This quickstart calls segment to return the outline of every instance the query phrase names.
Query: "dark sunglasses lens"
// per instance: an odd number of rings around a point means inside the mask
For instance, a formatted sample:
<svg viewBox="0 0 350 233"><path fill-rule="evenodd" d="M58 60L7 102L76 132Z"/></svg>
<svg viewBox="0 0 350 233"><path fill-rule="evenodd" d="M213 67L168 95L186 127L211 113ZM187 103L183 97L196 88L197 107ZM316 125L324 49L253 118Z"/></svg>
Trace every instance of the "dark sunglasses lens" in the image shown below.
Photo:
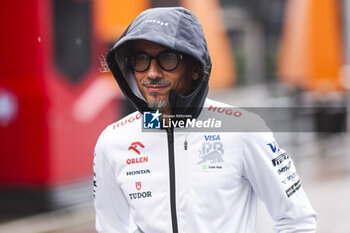
<svg viewBox="0 0 350 233"><path fill-rule="evenodd" d="M130 62L132 67L135 71L139 71L140 72L144 71L148 68L150 60L150 57L146 54L136 54L136 55L131 57Z"/></svg>
<svg viewBox="0 0 350 233"><path fill-rule="evenodd" d="M159 54L158 56L158 60L160 64L159 65L165 70L170 71L175 69L178 65L179 59L177 54L173 52L169 51L170 52L164 52Z"/></svg>
<svg viewBox="0 0 350 233"><path fill-rule="evenodd" d="M162 52L155 57L152 57L147 54L143 53L139 53L131 56L130 58L129 56L129 62L131 66L132 69L137 72L142 72L146 71L149 67L151 62L151 59L156 58L158 64L163 70L170 71L176 69L179 63L180 58L178 54L171 51L164 51L166 52Z"/></svg>

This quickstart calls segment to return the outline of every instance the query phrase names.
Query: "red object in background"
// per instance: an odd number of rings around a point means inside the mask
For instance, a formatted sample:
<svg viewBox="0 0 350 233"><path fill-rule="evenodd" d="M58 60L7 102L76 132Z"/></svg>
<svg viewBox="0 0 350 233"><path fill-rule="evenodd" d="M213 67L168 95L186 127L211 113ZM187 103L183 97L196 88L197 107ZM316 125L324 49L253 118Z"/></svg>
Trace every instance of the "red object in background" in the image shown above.
<svg viewBox="0 0 350 233"><path fill-rule="evenodd" d="M0 39L1 48L0 65L0 176L1 194L10 190L31 191L47 193L67 185L72 185L91 180L92 174L93 149L97 139L103 128L117 119L118 113L113 91L109 86L109 79L99 71L99 58L106 49L103 44L95 37L93 27L92 1L56 0L47 1L33 0L25 1L3 1L0 17L2 35ZM92 196L92 192L85 194Z"/></svg>

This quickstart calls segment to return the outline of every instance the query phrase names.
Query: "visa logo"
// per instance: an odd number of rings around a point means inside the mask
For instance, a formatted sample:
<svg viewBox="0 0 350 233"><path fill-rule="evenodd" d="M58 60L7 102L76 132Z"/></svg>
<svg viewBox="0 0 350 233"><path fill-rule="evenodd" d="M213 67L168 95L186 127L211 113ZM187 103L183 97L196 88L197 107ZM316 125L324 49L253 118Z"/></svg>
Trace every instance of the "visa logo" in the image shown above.
<svg viewBox="0 0 350 233"><path fill-rule="evenodd" d="M205 135L204 137L206 141L220 141L220 135Z"/></svg>
<svg viewBox="0 0 350 233"><path fill-rule="evenodd" d="M278 144L276 143L278 142L273 142L266 145L268 145L274 154L276 151L280 151L280 148Z"/></svg>

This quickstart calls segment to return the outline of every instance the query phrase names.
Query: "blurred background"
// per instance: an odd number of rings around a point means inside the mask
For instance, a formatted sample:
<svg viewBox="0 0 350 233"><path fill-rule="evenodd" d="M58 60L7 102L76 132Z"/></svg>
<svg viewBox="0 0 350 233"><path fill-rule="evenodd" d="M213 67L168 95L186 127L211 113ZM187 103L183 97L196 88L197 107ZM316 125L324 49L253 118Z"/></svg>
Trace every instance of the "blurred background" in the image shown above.
<svg viewBox="0 0 350 233"><path fill-rule="evenodd" d="M285 109L284 114L278 114L266 119L268 125L276 122L295 125L295 129L290 132L277 132L275 136L280 144L293 158L305 189L318 215L318 233L344 233L350 231L350 137L349 133L350 43L350 0L127 0L14 0L1 2L0 22L2 31L0 41L2 54L0 61L0 233L35 233L94 233L94 211L92 201L92 165L94 145L101 131L106 127L131 111L130 107L123 97L108 69L105 59L107 52L133 19L142 11L150 7L165 6L183 6L193 11L202 23L208 43L213 63L209 97L240 107ZM273 224L263 204L259 203L257 233L273 232Z"/></svg>

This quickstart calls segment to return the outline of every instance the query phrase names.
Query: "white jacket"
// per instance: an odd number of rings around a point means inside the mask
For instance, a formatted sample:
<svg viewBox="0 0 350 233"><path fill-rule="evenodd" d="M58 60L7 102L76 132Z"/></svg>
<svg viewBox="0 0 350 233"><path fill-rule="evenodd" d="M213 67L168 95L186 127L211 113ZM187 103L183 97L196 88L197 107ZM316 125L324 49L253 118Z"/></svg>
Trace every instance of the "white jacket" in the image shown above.
<svg viewBox="0 0 350 233"><path fill-rule="evenodd" d="M275 222L274 232L315 232L316 224L316 215L301 185L293 163L288 154L279 147L271 132L186 132L182 129L176 127L173 132L163 129L152 132L142 131L142 114L136 112L105 128L96 145L94 161L94 188L96 215L96 230L105 233L126 233L133 232L156 233L178 232L183 233L254 233L256 227L257 197L261 198ZM225 115L224 111L219 112L218 107L225 108L229 106L207 99L198 119L206 119L207 114ZM258 117L242 110L236 117L227 113L225 118L232 119L232 124L241 125L245 121L253 119L262 124Z"/></svg>

